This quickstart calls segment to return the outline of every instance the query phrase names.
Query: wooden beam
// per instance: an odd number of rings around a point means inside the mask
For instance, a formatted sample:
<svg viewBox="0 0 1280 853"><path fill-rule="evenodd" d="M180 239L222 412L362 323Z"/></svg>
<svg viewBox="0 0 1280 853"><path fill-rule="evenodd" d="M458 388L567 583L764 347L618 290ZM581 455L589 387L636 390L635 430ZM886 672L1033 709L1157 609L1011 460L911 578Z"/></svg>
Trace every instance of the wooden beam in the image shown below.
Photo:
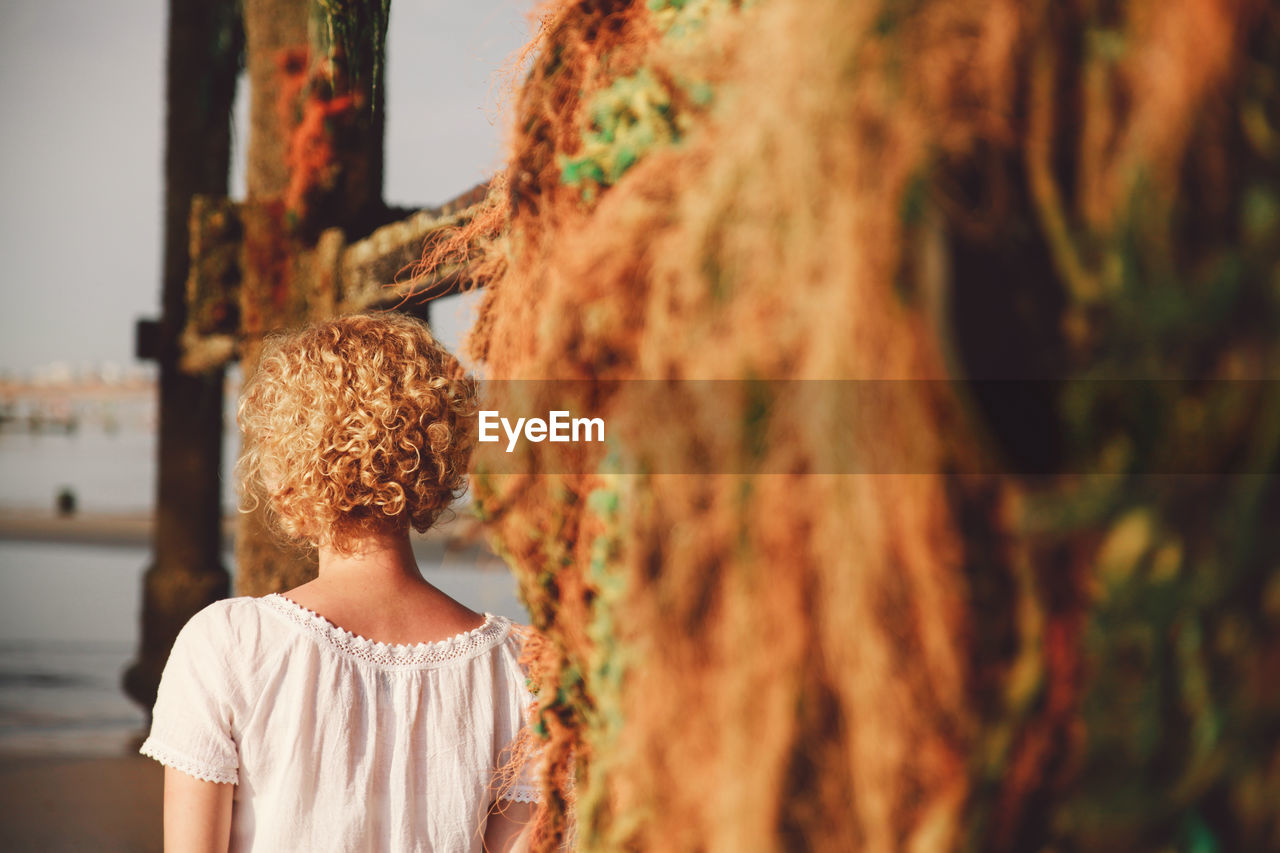
<svg viewBox="0 0 1280 853"><path fill-rule="evenodd" d="M346 245L343 232L337 228L323 231L314 249L304 252L298 267L308 270L307 300L312 318L389 308L411 302L417 305L460 292L465 276L461 264L446 265L426 278L411 278L412 269L422 257L424 246L434 236L468 222L485 196L487 186L482 184L436 208L419 210L379 228L361 240ZM190 319L181 337L181 367L184 372L200 373L239 359L245 334L240 328L238 312L240 272L243 257L241 207L227 199L202 197L193 201L190 224L192 262L187 288Z"/></svg>

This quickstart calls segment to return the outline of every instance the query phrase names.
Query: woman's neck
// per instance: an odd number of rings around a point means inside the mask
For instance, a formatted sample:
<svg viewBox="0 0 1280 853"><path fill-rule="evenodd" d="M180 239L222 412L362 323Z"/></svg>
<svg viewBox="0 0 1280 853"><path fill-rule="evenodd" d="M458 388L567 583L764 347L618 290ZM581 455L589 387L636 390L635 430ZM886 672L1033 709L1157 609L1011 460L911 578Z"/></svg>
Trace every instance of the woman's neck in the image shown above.
<svg viewBox="0 0 1280 853"><path fill-rule="evenodd" d="M406 584L422 584L423 578L414 556L407 528L367 535L359 540L350 552L339 551L324 543L318 548L319 568L318 580L323 585L334 583L343 584L353 581L365 586L397 587Z"/></svg>
<svg viewBox="0 0 1280 853"><path fill-rule="evenodd" d="M323 544L319 549L319 574L317 578L284 594L294 602L321 615L334 624L360 636L387 643L415 643L439 640L479 627L483 622L483 617L441 592L424 579L415 560L407 529L363 538L353 553L343 553Z"/></svg>

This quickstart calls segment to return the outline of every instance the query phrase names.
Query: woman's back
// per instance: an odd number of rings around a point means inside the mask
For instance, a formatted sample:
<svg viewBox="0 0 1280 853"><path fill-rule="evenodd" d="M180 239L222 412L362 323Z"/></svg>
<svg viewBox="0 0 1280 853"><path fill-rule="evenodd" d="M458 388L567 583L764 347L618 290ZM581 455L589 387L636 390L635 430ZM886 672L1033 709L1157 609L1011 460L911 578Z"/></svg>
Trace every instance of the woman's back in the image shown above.
<svg viewBox="0 0 1280 853"><path fill-rule="evenodd" d="M282 535L316 549L318 575L287 593L217 602L196 615L179 635L167 664L144 752L166 763L165 845L188 849L287 850L476 850L489 840L500 850L516 842L531 808L502 808L497 799L533 801L531 786L504 787L502 771L530 700L517 659L519 642L506 619L478 615L425 582L414 557L408 531L429 529L462 492L473 444L476 385L420 321L392 314L342 317L269 340L244 386L238 416L244 442L239 468L246 502L265 507Z"/></svg>
<svg viewBox="0 0 1280 853"><path fill-rule="evenodd" d="M220 601L195 616L179 636L162 683L151 734L142 751L197 778L236 784L231 833L231 850L331 849L338 850L480 850L489 805L497 798L531 802L537 795L527 781L506 779L511 746L522 725L529 698L518 659L520 639L509 620L489 614L478 627L438 642L403 645L382 644L350 633L282 595Z"/></svg>

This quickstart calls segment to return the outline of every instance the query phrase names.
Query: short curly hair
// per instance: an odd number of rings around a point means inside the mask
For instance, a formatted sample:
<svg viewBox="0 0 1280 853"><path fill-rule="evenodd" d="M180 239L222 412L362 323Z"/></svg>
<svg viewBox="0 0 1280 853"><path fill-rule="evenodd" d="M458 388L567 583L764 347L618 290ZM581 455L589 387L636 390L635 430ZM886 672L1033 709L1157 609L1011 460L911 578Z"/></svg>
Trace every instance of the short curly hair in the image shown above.
<svg viewBox="0 0 1280 853"><path fill-rule="evenodd" d="M474 444L474 417L477 409L476 384L421 322L400 314L350 315L267 340L258 366L244 386L237 414L244 445L238 468L242 494L251 504L264 502L282 533L295 540L352 552L364 536L408 527L425 532L465 489L467 469Z"/></svg>

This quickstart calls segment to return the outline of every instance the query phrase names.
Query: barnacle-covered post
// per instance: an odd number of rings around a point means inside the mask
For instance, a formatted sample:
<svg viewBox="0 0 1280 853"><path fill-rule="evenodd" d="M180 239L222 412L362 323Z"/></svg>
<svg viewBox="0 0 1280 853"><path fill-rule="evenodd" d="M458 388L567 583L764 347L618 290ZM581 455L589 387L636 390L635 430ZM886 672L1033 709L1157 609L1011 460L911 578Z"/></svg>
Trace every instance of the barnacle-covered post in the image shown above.
<svg viewBox="0 0 1280 853"><path fill-rule="evenodd" d="M332 268L345 242L363 237L389 218L382 200L383 152L382 68L389 3L385 0L246 0L244 10L251 97L251 123L246 201L241 207L243 238L241 250L240 324L241 362L247 379L259 358L262 339L273 331L332 314L339 298ZM277 545L262 507L242 516L236 542L237 590L244 594L261 594L302 583L315 573L314 556Z"/></svg>

